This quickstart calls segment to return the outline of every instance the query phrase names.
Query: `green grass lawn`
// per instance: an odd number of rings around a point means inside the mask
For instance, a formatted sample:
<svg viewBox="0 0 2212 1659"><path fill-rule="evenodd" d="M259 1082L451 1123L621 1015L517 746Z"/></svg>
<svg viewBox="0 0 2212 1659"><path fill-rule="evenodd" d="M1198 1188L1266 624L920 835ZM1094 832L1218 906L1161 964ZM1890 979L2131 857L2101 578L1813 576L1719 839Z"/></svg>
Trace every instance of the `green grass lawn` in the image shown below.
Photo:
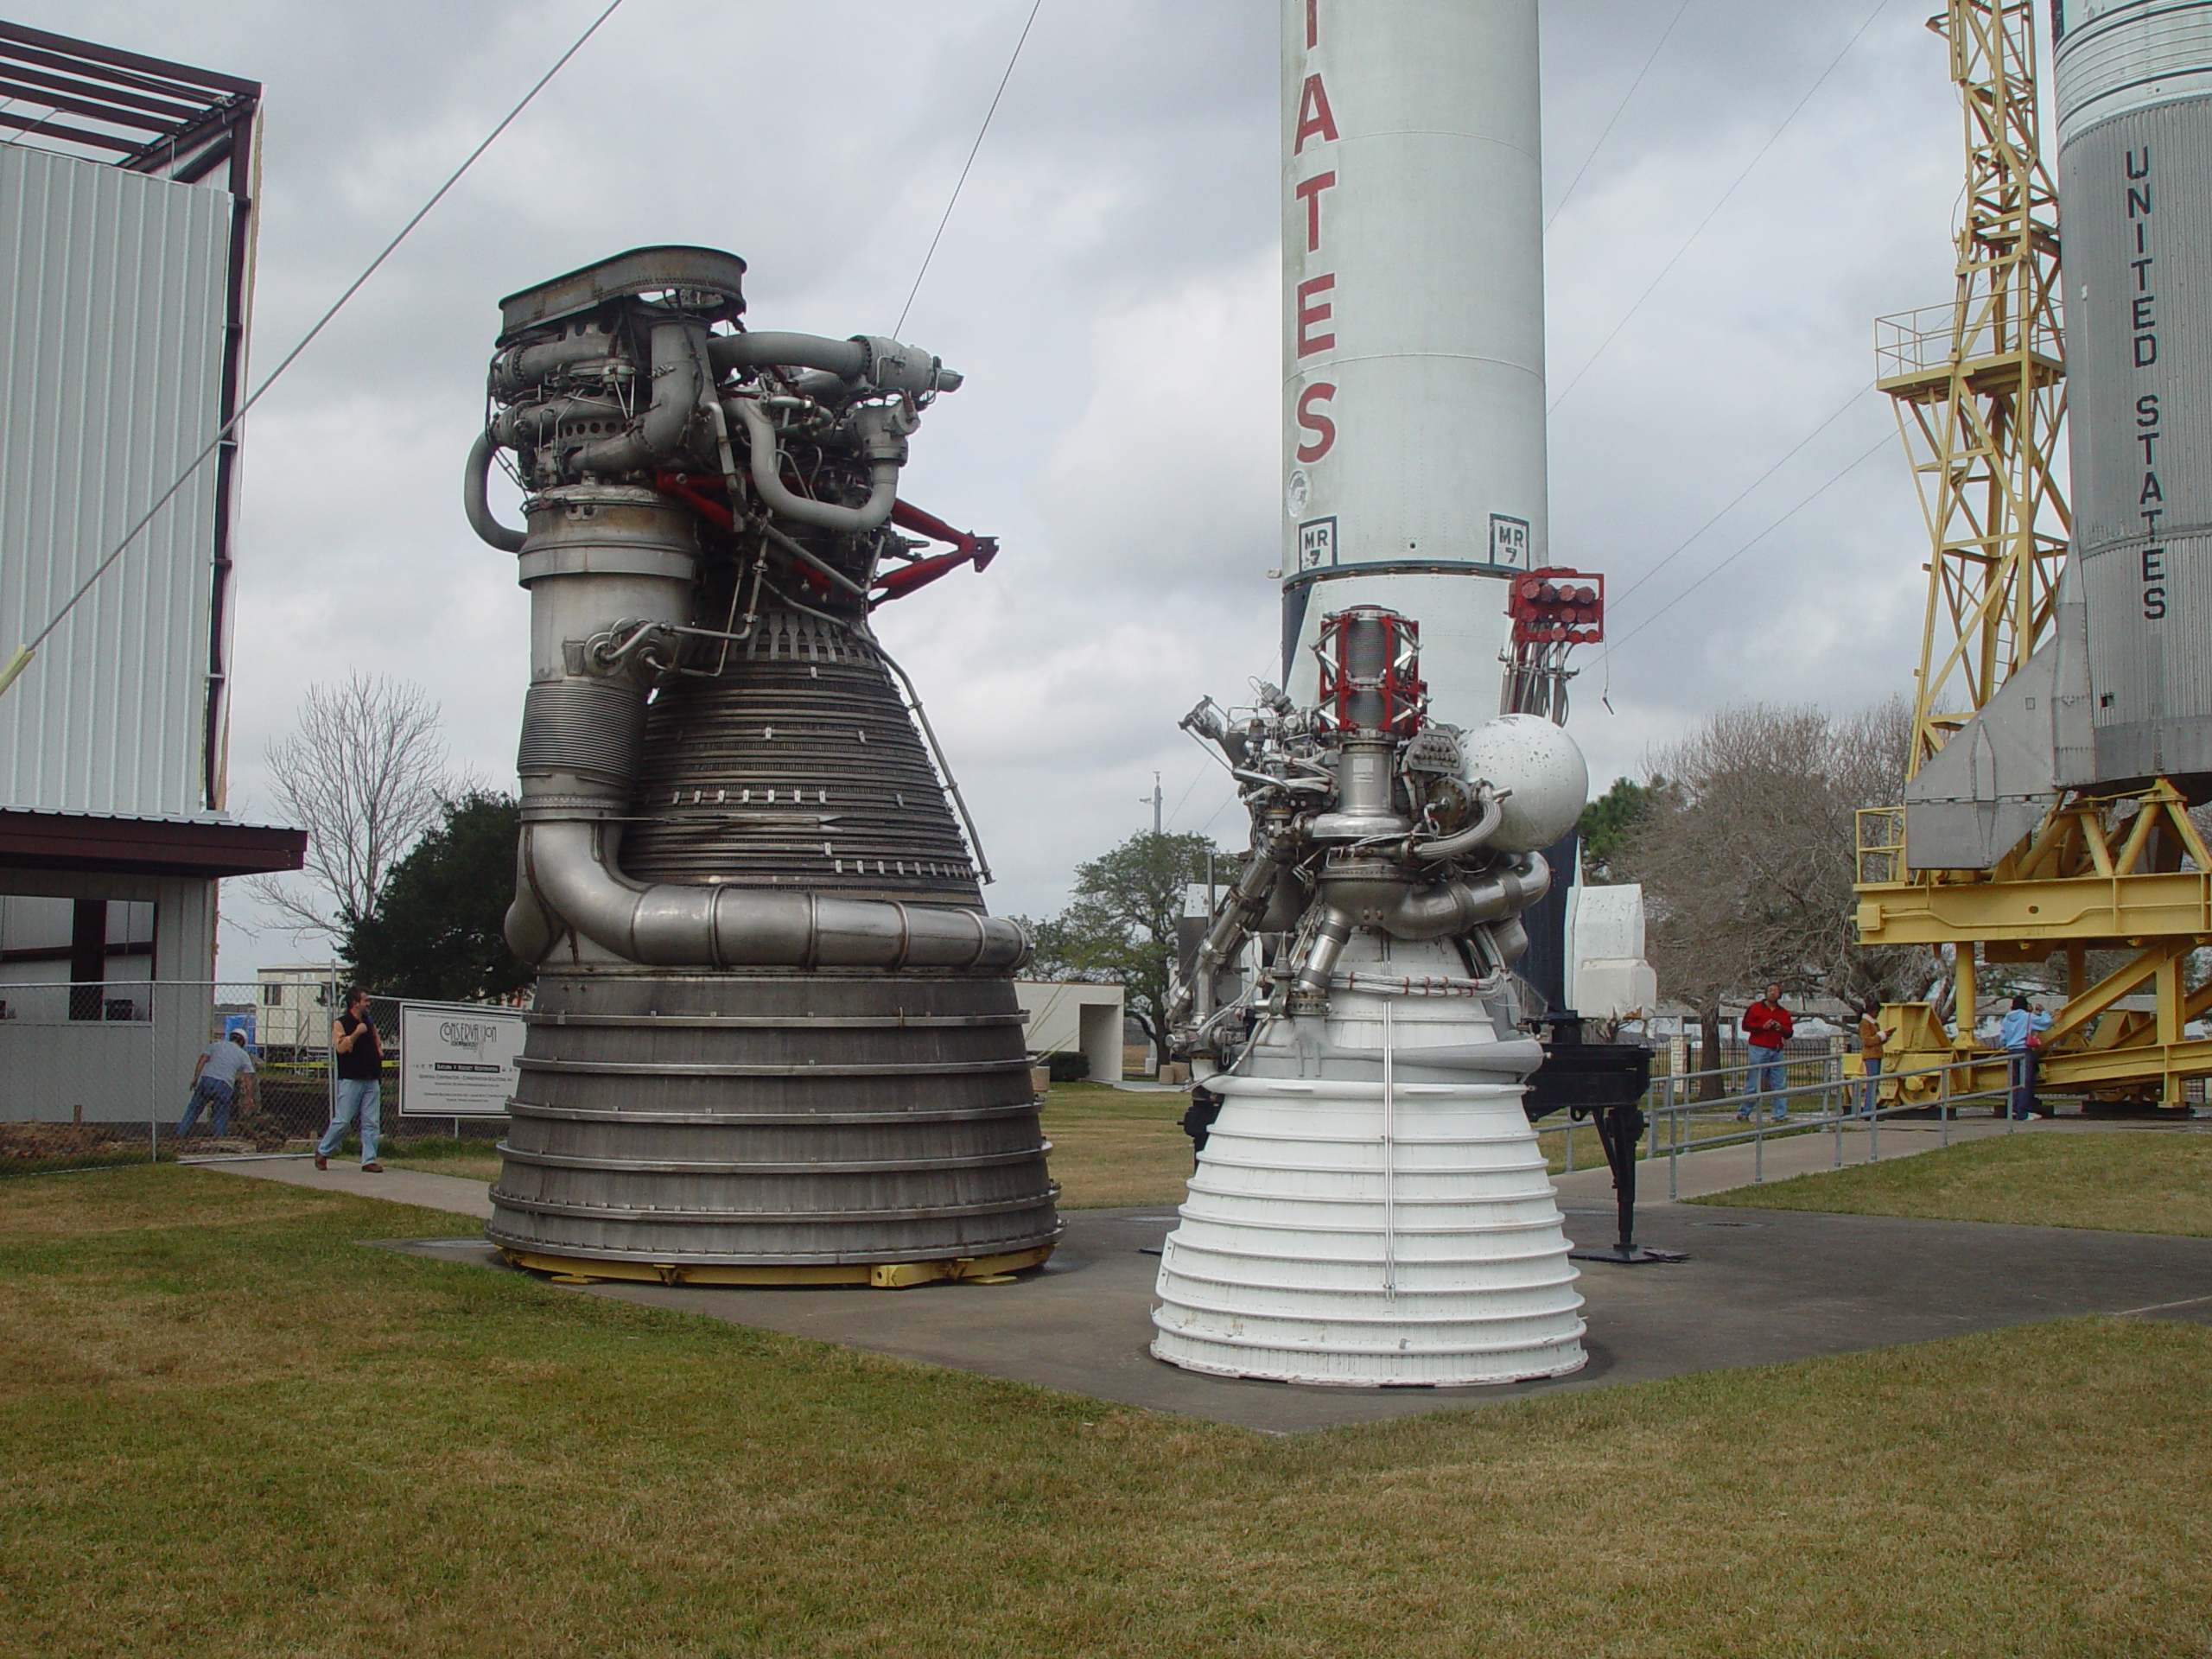
<svg viewBox="0 0 2212 1659"><path fill-rule="evenodd" d="M1713 1205L2212 1236L2212 1135L2171 1131L2044 1131L1971 1141L1915 1156L1739 1188L1692 1201Z"/></svg>
<svg viewBox="0 0 2212 1659"><path fill-rule="evenodd" d="M0 1192L0 1652L11 1656L447 1656L703 1659L708 1656L1213 1656L1398 1659L1480 1654L2159 1656L2212 1650L2212 1442L2202 1433L2212 1330L2142 1321L2080 1320L1836 1359L1520 1402L1287 1439L1216 1427L624 1304L536 1281L361 1248L364 1238L451 1231L453 1217L184 1167L10 1179Z"/></svg>

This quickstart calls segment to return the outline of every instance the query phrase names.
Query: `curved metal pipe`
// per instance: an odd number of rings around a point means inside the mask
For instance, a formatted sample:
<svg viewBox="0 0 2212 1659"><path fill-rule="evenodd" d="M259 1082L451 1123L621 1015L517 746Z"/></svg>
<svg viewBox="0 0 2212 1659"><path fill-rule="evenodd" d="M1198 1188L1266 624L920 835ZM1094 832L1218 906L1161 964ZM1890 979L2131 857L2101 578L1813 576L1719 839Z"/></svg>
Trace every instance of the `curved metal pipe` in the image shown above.
<svg viewBox="0 0 2212 1659"><path fill-rule="evenodd" d="M650 347L653 395L651 404L627 432L586 443L576 451L573 463L582 471L603 476L615 476L674 459L699 409L702 387L699 355L694 343L695 325L677 322L656 325L651 331Z"/></svg>
<svg viewBox="0 0 2212 1659"><path fill-rule="evenodd" d="M963 378L931 353L885 337L858 336L839 340L800 333L764 331L710 337L707 347L717 374L733 368L770 366L813 369L836 375L849 393L861 390L924 397L959 389Z"/></svg>
<svg viewBox="0 0 2212 1659"><path fill-rule="evenodd" d="M525 826L523 859L528 881L544 906L582 935L626 960L649 966L837 968L878 969L943 969L990 974L1008 974L1027 959L1031 943L1018 922L961 908L874 900L833 899L806 893L772 892L732 887L639 883L620 874L607 860L605 826L588 822L552 820Z"/></svg>
<svg viewBox="0 0 2212 1659"><path fill-rule="evenodd" d="M479 434L471 449L465 467L464 506L467 522L482 541L505 552L519 553L525 541L525 532L499 523L490 507L487 491L488 476L496 446L489 429Z"/></svg>
<svg viewBox="0 0 2212 1659"><path fill-rule="evenodd" d="M831 531L865 531L879 528L888 519L895 504L900 462L888 457L874 461L871 468L871 493L867 503L857 509L813 500L792 492L780 479L781 455L772 423L754 400L744 397L725 400L723 406L735 414L746 428L750 445L750 476L764 503L775 512L799 522Z"/></svg>
<svg viewBox="0 0 2212 1659"><path fill-rule="evenodd" d="M1381 925L1391 936L1412 940L1459 937L1481 925L1516 916L1543 897L1550 887L1550 868L1541 855L1530 852L1478 878L1453 880L1409 891Z"/></svg>
<svg viewBox="0 0 2212 1659"><path fill-rule="evenodd" d="M505 348L493 358L488 379L494 395L504 399L518 397L556 372L588 362L607 362L615 346L611 335L595 330L527 346Z"/></svg>
<svg viewBox="0 0 2212 1659"><path fill-rule="evenodd" d="M1463 830L1432 842L1414 843L1411 849L1414 857L1426 861L1442 861L1471 851L1486 842L1502 823L1503 803L1487 786L1480 792L1482 812L1475 824Z"/></svg>
<svg viewBox="0 0 2212 1659"><path fill-rule="evenodd" d="M709 359L718 374L735 367L792 366L825 371L849 383L858 380L868 367L869 353L867 346L855 340L836 340L790 331L763 331L709 337L706 344Z"/></svg>

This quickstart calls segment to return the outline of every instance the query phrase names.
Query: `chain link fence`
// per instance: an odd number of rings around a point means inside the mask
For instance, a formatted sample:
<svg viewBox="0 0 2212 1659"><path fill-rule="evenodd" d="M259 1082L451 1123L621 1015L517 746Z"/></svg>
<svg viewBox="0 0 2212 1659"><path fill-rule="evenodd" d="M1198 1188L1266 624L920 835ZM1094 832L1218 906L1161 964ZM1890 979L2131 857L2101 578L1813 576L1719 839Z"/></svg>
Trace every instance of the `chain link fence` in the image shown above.
<svg viewBox="0 0 2212 1659"><path fill-rule="evenodd" d="M0 982L0 1173L171 1160L309 1154L330 1120L336 1090L331 1032L346 989L341 979L283 969L239 981ZM384 1052L381 1120L385 1141L433 1135L493 1139L504 1130L505 1118L400 1116L401 999L371 996L367 1009ZM227 1103L211 1092L191 1122L195 1069L209 1046L235 1033L241 1036L253 1070L239 1077Z"/></svg>

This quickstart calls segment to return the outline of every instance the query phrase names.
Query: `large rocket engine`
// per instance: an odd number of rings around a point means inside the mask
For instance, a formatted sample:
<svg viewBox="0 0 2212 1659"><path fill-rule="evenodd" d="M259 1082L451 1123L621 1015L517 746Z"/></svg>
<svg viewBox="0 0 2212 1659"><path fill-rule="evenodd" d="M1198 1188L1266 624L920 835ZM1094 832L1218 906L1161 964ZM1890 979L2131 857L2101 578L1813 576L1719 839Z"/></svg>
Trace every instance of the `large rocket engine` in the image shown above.
<svg viewBox="0 0 2212 1659"><path fill-rule="evenodd" d="M1252 817L1251 857L1192 963L1176 1046L1194 1058L1196 1128L1215 1112L1159 1276L1154 1354L1194 1370L1290 1381L1375 1386L1491 1382L1571 1372L1585 1361L1567 1243L1522 1093L1544 1052L1525 1031L1508 966L1528 944L1520 917L1554 879L1540 853L1572 830L1586 798L1587 772L1572 740L1535 710L1564 719L1565 647L1593 635L1599 594L1548 565L1535 0L1285 0L1283 7L1283 685L1234 713L1205 702L1185 723L1223 748Z"/></svg>
<svg viewBox="0 0 2212 1659"><path fill-rule="evenodd" d="M1059 1236L1011 976L1028 952L1019 925L984 913L977 867L893 664L868 626L871 606L995 550L899 502L898 477L922 410L961 380L931 354L888 340L743 331L742 260L706 249L642 248L508 297L489 379L495 413L467 466L467 512L483 539L515 554L531 601L531 664L518 761L524 824L508 940L540 976L488 1236L520 1263L589 1274L702 1281L908 1281L1005 1271L1041 1262ZM487 469L505 451L528 493L526 533L497 524L486 501ZM894 525L954 543L931 559Z"/></svg>
<svg viewBox="0 0 2212 1659"><path fill-rule="evenodd" d="M1184 723L1223 748L1254 823L1251 856L1199 951L1176 1009L1176 1048L1198 1060L1203 1096L1219 1105L1160 1274L1155 1354L1196 1370L1358 1385L1499 1382L1571 1372L1585 1362L1567 1240L1521 1095L1543 1052L1522 1032L1507 967L1526 945L1517 914L1543 895L1552 877L1537 849L1559 839L1583 808L1588 779L1580 753L1557 728L1534 715L1501 715L1469 735L1428 719L1414 621L1376 607L1325 617L1318 651L1321 704L1302 710L1270 686L1253 709L1226 712L1205 700Z"/></svg>

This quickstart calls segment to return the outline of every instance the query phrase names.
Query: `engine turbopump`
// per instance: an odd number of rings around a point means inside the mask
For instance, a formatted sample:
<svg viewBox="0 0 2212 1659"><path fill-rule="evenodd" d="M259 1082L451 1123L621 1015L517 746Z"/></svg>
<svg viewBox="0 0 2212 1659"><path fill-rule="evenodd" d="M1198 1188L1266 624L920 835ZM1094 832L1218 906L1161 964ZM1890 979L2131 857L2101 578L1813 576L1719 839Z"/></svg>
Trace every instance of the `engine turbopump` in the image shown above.
<svg viewBox="0 0 2212 1659"><path fill-rule="evenodd" d="M1020 925L984 913L975 859L868 615L874 604L995 550L898 501L899 473L924 408L961 380L932 355L887 340L741 331L743 261L708 249L643 248L510 296L488 381L495 412L468 459L465 498L472 525L518 561L531 603L531 664L518 760L524 823L508 941L540 974L488 1235L519 1262L592 1274L707 1281L856 1279L887 1284L1033 1265L1059 1236L1011 977L1028 952ZM487 472L503 451L528 491L526 533L498 524L487 505ZM925 560L899 526L953 542L957 551Z"/></svg>
<svg viewBox="0 0 2212 1659"><path fill-rule="evenodd" d="M1268 686L1252 709L1229 712L1205 700L1183 723L1224 750L1252 819L1252 852L1198 950L1173 1008L1174 1047L1194 1058L1198 1089L1221 1103L1160 1274L1154 1354L1192 1369L1289 1381L1363 1385L1498 1382L1565 1373L1585 1363L1567 1241L1521 1096L1543 1052L1520 1032L1508 965L1527 945L1517 916L1546 893L1551 876L1539 852L1571 829L1586 795L1586 770L1571 739L1537 716L1504 715L1470 734L1427 721L1414 621L1376 607L1327 616L1319 632L1320 703L1304 710Z"/></svg>

